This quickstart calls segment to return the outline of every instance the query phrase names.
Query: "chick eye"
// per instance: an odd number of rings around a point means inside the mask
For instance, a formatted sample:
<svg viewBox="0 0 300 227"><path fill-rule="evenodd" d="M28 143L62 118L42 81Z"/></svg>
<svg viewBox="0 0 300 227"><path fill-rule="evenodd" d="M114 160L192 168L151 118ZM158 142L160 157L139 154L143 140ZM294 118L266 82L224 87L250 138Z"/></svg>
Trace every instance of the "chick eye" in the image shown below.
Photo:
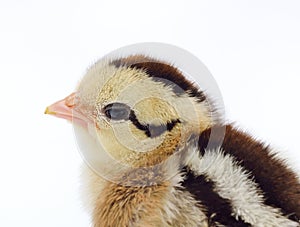
<svg viewBox="0 0 300 227"><path fill-rule="evenodd" d="M108 105L104 107L104 112L107 118L114 120L128 120L130 115L131 110L130 107L125 104L121 103L111 103L113 104L108 104Z"/></svg>

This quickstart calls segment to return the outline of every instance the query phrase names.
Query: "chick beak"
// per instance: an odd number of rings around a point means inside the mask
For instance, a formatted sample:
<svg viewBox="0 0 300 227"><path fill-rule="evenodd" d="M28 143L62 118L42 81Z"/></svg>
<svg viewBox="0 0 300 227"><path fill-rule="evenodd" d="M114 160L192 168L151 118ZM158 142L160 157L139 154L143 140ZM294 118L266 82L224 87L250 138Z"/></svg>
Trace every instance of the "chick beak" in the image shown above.
<svg viewBox="0 0 300 227"><path fill-rule="evenodd" d="M86 127L88 123L86 118L81 114L76 106L75 99L76 101L76 93L74 92L65 98L59 101L58 101L47 107L44 113L47 114L53 115L56 117L65 119L74 123L80 124L81 126Z"/></svg>

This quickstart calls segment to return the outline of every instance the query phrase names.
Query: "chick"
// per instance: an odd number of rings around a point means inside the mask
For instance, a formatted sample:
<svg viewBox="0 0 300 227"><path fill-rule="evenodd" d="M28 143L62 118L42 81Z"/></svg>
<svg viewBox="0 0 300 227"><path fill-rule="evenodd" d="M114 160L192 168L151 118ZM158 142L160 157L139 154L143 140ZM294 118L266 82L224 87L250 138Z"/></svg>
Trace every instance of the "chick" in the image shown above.
<svg viewBox="0 0 300 227"><path fill-rule="evenodd" d="M48 107L46 113L72 121L85 143L83 147L88 165L83 170L84 194L86 203L89 207L94 227L107 226L260 226L272 227L279 226L293 227L300 226L300 185L298 176L269 147L229 124L225 124L218 114L211 101L197 85L189 81L180 70L167 62L140 55L135 55L111 60L105 59L99 61L90 68L74 93Z"/></svg>

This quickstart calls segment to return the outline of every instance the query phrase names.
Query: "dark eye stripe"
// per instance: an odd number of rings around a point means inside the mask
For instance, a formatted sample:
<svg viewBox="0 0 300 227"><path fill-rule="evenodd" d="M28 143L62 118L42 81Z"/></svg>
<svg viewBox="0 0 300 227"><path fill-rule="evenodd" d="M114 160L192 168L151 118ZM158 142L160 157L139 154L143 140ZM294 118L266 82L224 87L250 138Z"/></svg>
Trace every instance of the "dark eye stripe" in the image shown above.
<svg viewBox="0 0 300 227"><path fill-rule="evenodd" d="M159 136L165 132L166 131L171 131L177 123L181 123L179 119L169 121L165 124L160 125L146 124L141 124L138 120L133 110L127 105L123 103L119 103L115 102L117 103L112 103L105 106L103 110L107 118L117 121L124 120L130 120L136 128L145 132L146 135L151 138Z"/></svg>
<svg viewBox="0 0 300 227"><path fill-rule="evenodd" d="M171 131L177 123L180 123L180 119L172 120L166 124L160 125L155 125L147 124L145 125L140 123L137 118L134 112L135 111L131 111L129 119L136 127L137 128L145 132L146 135L151 138L159 136L165 132L166 131Z"/></svg>

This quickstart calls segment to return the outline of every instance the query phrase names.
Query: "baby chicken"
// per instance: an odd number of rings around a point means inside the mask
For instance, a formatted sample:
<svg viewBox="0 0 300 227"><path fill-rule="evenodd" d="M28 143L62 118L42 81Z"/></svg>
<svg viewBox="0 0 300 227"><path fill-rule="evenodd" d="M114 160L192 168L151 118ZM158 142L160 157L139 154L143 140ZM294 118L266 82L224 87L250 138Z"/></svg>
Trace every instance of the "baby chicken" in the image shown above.
<svg viewBox="0 0 300 227"><path fill-rule="evenodd" d="M198 226L244 226L273 227L277 226L294 227L300 226L300 185L298 176L267 146L229 124L225 124L208 96L194 83L187 79L181 71L167 62L140 55L132 55L127 57L100 60L90 68L74 93L48 107L46 113L72 121L86 162L83 175L85 201L89 207L94 227L107 226Z"/></svg>

